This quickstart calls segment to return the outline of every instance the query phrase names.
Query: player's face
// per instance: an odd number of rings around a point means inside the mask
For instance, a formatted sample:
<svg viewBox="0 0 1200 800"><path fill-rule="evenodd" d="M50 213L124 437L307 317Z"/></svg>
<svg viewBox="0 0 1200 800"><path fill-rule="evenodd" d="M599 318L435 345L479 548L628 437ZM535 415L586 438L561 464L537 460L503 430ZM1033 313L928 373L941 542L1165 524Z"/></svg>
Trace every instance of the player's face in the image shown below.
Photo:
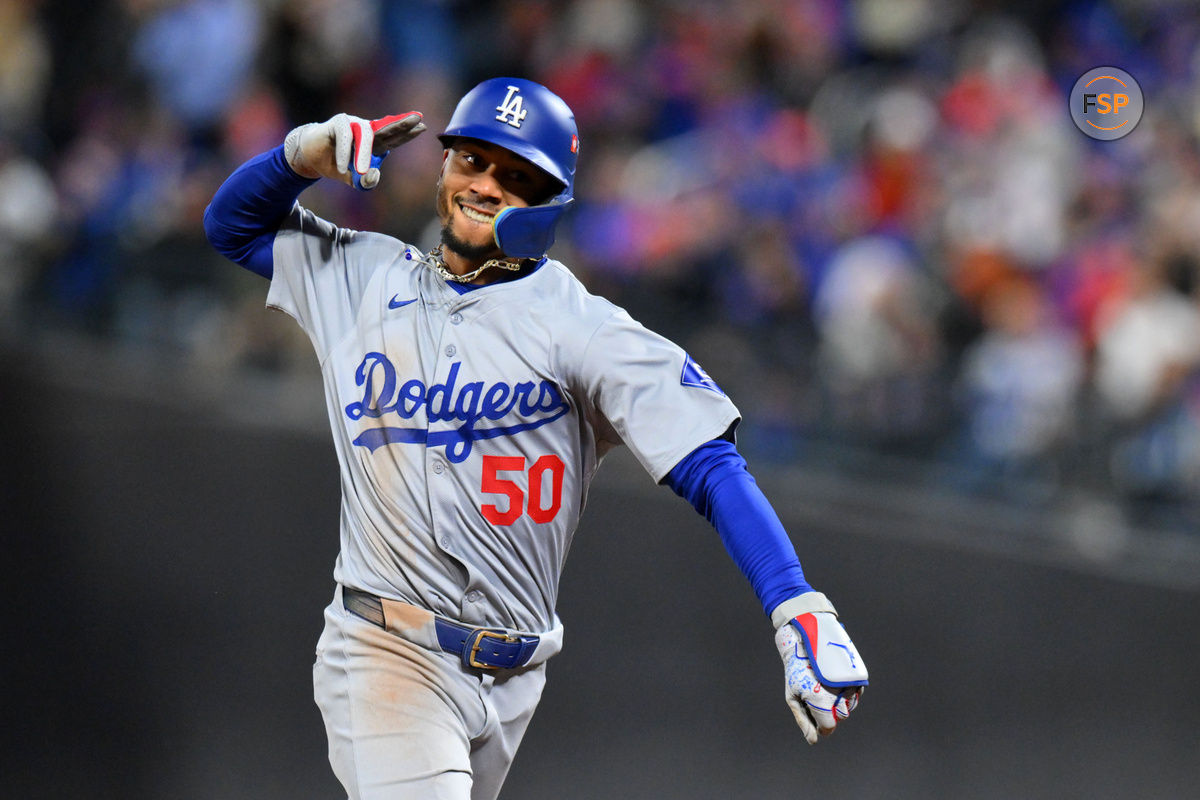
<svg viewBox="0 0 1200 800"><path fill-rule="evenodd" d="M557 185L554 179L525 159L499 146L463 138L445 152L443 166L438 185L437 210L442 226L442 240L447 249L473 260L480 260L501 255L494 242L492 223L495 216L505 207L525 207L550 197Z"/></svg>

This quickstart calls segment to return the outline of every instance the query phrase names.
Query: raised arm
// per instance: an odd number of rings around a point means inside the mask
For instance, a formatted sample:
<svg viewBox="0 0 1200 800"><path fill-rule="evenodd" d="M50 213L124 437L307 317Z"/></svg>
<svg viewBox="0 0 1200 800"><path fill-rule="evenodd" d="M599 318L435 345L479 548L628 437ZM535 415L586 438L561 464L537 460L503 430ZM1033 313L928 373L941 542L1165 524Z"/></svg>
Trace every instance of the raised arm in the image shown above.
<svg viewBox="0 0 1200 800"><path fill-rule="evenodd" d="M363 189L373 188L380 181L379 165L390 150L414 137L425 129L420 113L410 112L371 121L340 113L324 123L307 124L290 131L283 144L244 163L219 188L204 214L204 229L209 241L218 252L251 271L268 278L273 274L272 249L276 232L301 192L321 177L332 178Z"/></svg>
<svg viewBox="0 0 1200 800"><path fill-rule="evenodd" d="M236 263L266 278L271 278L273 273L272 247L279 225L291 210L301 192L317 180L300 177L287 165L282 145L249 160L236 169L216 192L204 215L204 229L209 242L220 253Z"/></svg>

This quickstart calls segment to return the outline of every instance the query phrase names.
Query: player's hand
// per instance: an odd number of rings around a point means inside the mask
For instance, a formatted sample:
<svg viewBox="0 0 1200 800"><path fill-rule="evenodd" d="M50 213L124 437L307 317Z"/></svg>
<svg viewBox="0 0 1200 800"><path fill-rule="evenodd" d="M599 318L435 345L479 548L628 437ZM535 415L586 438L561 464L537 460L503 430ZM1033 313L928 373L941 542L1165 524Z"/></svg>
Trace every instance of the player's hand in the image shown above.
<svg viewBox="0 0 1200 800"><path fill-rule="evenodd" d="M308 178L332 178L364 190L373 188L379 183L381 162L390 150L412 139L426 129L420 113L414 111L370 121L341 112L325 122L302 125L289 132L284 143L284 156L295 173Z"/></svg>
<svg viewBox="0 0 1200 800"><path fill-rule="evenodd" d="M828 736L834 732L839 722L847 718L857 705L868 679L867 670L853 643L835 615L829 612L805 613L784 624L777 630L775 641L785 668L785 698L809 745L817 743L820 736Z"/></svg>

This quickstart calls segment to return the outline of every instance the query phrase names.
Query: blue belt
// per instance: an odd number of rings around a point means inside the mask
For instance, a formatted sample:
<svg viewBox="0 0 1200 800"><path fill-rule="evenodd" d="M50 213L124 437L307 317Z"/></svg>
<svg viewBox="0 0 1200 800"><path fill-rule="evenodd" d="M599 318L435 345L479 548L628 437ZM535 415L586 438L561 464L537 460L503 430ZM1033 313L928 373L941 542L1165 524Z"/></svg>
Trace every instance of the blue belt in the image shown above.
<svg viewBox="0 0 1200 800"><path fill-rule="evenodd" d="M484 628L474 628L435 616L434 620L438 642L444 651L458 656L464 665L471 668L492 670L517 668L527 663L538 646L539 637L531 635L514 635L502 629ZM381 598L343 585L342 590L344 609L382 628L387 629Z"/></svg>

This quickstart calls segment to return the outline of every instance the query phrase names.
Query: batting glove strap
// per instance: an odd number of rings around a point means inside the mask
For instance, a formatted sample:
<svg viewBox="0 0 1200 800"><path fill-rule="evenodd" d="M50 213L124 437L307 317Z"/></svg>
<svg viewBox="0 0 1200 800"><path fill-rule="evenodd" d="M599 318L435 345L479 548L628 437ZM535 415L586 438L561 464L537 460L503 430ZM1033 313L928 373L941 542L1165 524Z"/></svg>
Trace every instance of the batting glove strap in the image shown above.
<svg viewBox="0 0 1200 800"><path fill-rule="evenodd" d="M855 646L842 625L832 613L818 612L799 615L791 621L790 626L798 632L815 674L823 685L833 687L868 686L868 672Z"/></svg>
<svg viewBox="0 0 1200 800"><path fill-rule="evenodd" d="M833 605L822 592L812 591L791 598L779 604L771 613L770 618L774 628L778 629L802 614L821 612L837 613Z"/></svg>

